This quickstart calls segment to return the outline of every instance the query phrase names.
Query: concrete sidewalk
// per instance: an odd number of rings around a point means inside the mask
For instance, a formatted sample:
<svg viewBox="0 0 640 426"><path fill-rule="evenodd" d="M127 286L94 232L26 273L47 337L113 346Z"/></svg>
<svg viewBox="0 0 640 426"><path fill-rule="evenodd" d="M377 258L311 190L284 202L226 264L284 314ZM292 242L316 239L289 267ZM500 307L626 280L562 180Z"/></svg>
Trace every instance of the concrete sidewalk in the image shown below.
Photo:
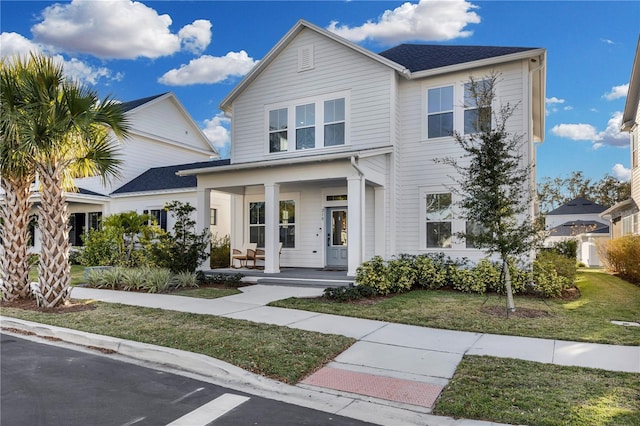
<svg viewBox="0 0 640 426"><path fill-rule="evenodd" d="M404 413L403 424L462 424L450 419L428 415L441 391L451 378L464 355L486 355L527 360L546 363L640 373L640 347L594 344L436 329L266 306L269 302L290 297L316 297L322 295L322 289L316 288L255 285L241 288L241 294L215 299L202 299L182 296L126 292L74 287L72 298L84 299L212 315L278 325L330 334L339 334L357 339L356 343L326 366L299 383L296 387L312 392L317 392L400 410ZM395 424L377 415L365 420L387 424ZM390 417L398 420L398 412Z"/></svg>

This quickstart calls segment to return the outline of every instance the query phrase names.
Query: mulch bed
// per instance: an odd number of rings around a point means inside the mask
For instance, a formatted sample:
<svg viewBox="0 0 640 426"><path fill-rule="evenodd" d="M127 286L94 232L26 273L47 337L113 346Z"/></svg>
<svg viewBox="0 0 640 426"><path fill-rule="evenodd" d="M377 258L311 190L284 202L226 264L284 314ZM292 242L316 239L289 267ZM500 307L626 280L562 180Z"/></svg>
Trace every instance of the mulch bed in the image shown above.
<svg viewBox="0 0 640 426"><path fill-rule="evenodd" d="M47 308L39 307L35 299L19 299L12 301L0 301L0 308L12 308L59 314L86 311L95 309L96 305L92 303L88 303L81 301L71 300L66 304L51 308Z"/></svg>

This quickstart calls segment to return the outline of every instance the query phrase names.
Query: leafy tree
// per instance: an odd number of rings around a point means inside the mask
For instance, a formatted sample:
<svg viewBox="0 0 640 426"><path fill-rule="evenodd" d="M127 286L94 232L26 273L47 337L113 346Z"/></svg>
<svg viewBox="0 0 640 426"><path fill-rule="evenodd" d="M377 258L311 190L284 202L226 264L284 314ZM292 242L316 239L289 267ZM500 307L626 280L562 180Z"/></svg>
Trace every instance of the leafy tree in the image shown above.
<svg viewBox="0 0 640 426"><path fill-rule="evenodd" d="M9 73L19 74L20 83L13 95L13 105L18 114L14 116L13 127L16 144L14 154L27 158L39 177L41 188L41 201L39 207L39 228L41 232L42 251L39 266L39 290L35 293L39 306L52 307L67 302L70 296L70 275L68 225L69 214L64 190L75 190L73 179L78 177L99 176L105 180L118 174L120 162L116 157L114 136L120 139L126 138L128 126L122 108L112 99L99 100L97 93L64 76L62 66L49 57L33 54L23 60L18 60L6 65Z"/></svg>
<svg viewBox="0 0 640 426"><path fill-rule="evenodd" d="M553 178L545 177L538 186L538 198L542 212L546 213L560 206L573 199L580 197L588 199L598 204L609 207L630 197L630 182L622 182L610 175L606 175L598 181L594 182L590 179L585 177L582 171L573 171L570 176L564 178L558 177Z"/></svg>
<svg viewBox="0 0 640 426"><path fill-rule="evenodd" d="M209 255L207 251L210 239L209 231L205 230L199 234L195 232L196 221L192 219L191 215L196 209L188 203L183 203L179 201L173 201L165 205L165 209L175 217L175 224L171 233L167 233L159 237L158 240L150 245L150 251L158 266L170 268L173 273L182 272L195 272L201 261L205 260Z"/></svg>
<svg viewBox="0 0 640 426"><path fill-rule="evenodd" d="M530 216L530 208L533 198L532 167L524 162L522 153L523 136L507 131L507 124L518 106L500 104L494 112L495 92L499 74L493 73L481 80L471 78L465 98L469 104L464 107L475 107L477 111L473 132L469 134L454 133L454 138L465 154L460 158L446 158L437 161L453 166L459 175L453 178L457 185L452 190L460 196L459 205L466 222L476 224L472 232L463 232L456 234L470 241L478 248L490 254L498 254L501 260L507 298L507 310L515 311L509 266L509 259L531 252L540 242L541 225Z"/></svg>

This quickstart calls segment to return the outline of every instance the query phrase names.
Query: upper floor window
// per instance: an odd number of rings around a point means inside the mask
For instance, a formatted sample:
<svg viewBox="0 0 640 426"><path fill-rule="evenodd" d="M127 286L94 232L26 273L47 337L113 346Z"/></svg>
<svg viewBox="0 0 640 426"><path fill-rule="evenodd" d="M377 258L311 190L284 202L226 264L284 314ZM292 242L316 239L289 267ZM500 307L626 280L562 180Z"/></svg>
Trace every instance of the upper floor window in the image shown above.
<svg viewBox="0 0 640 426"><path fill-rule="evenodd" d="M343 145L345 142L345 99L343 98L324 101L324 146L328 146Z"/></svg>
<svg viewBox="0 0 640 426"><path fill-rule="evenodd" d="M474 83L476 84L468 83L464 84L464 133L469 134L479 132L487 128L486 126L491 124L491 107L486 105L492 103L488 91L492 89L490 86L492 80L479 80Z"/></svg>
<svg viewBox="0 0 640 426"><path fill-rule="evenodd" d="M453 135L453 118L454 90L453 86L445 86L445 87L429 89L427 93L427 120L428 138L437 138Z"/></svg>
<svg viewBox="0 0 640 426"><path fill-rule="evenodd" d="M345 145L347 141L348 115L348 101L347 97L331 94L317 99L309 99L274 105L275 108L268 108L268 123L269 153L274 153ZM295 129L289 133L288 129Z"/></svg>
<svg viewBox="0 0 640 426"><path fill-rule="evenodd" d="M276 152L287 151L288 147L288 112L286 108L269 111L269 152Z"/></svg>

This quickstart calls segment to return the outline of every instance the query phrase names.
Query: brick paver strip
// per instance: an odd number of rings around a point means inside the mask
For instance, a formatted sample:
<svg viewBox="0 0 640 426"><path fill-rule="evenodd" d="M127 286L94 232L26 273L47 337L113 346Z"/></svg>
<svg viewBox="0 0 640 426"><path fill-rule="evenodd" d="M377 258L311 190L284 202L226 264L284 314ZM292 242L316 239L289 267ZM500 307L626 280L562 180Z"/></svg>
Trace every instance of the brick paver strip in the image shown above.
<svg viewBox="0 0 640 426"><path fill-rule="evenodd" d="M324 367L301 382L305 384L311 385L389 400L432 408L443 387L427 383L349 371L328 367Z"/></svg>

